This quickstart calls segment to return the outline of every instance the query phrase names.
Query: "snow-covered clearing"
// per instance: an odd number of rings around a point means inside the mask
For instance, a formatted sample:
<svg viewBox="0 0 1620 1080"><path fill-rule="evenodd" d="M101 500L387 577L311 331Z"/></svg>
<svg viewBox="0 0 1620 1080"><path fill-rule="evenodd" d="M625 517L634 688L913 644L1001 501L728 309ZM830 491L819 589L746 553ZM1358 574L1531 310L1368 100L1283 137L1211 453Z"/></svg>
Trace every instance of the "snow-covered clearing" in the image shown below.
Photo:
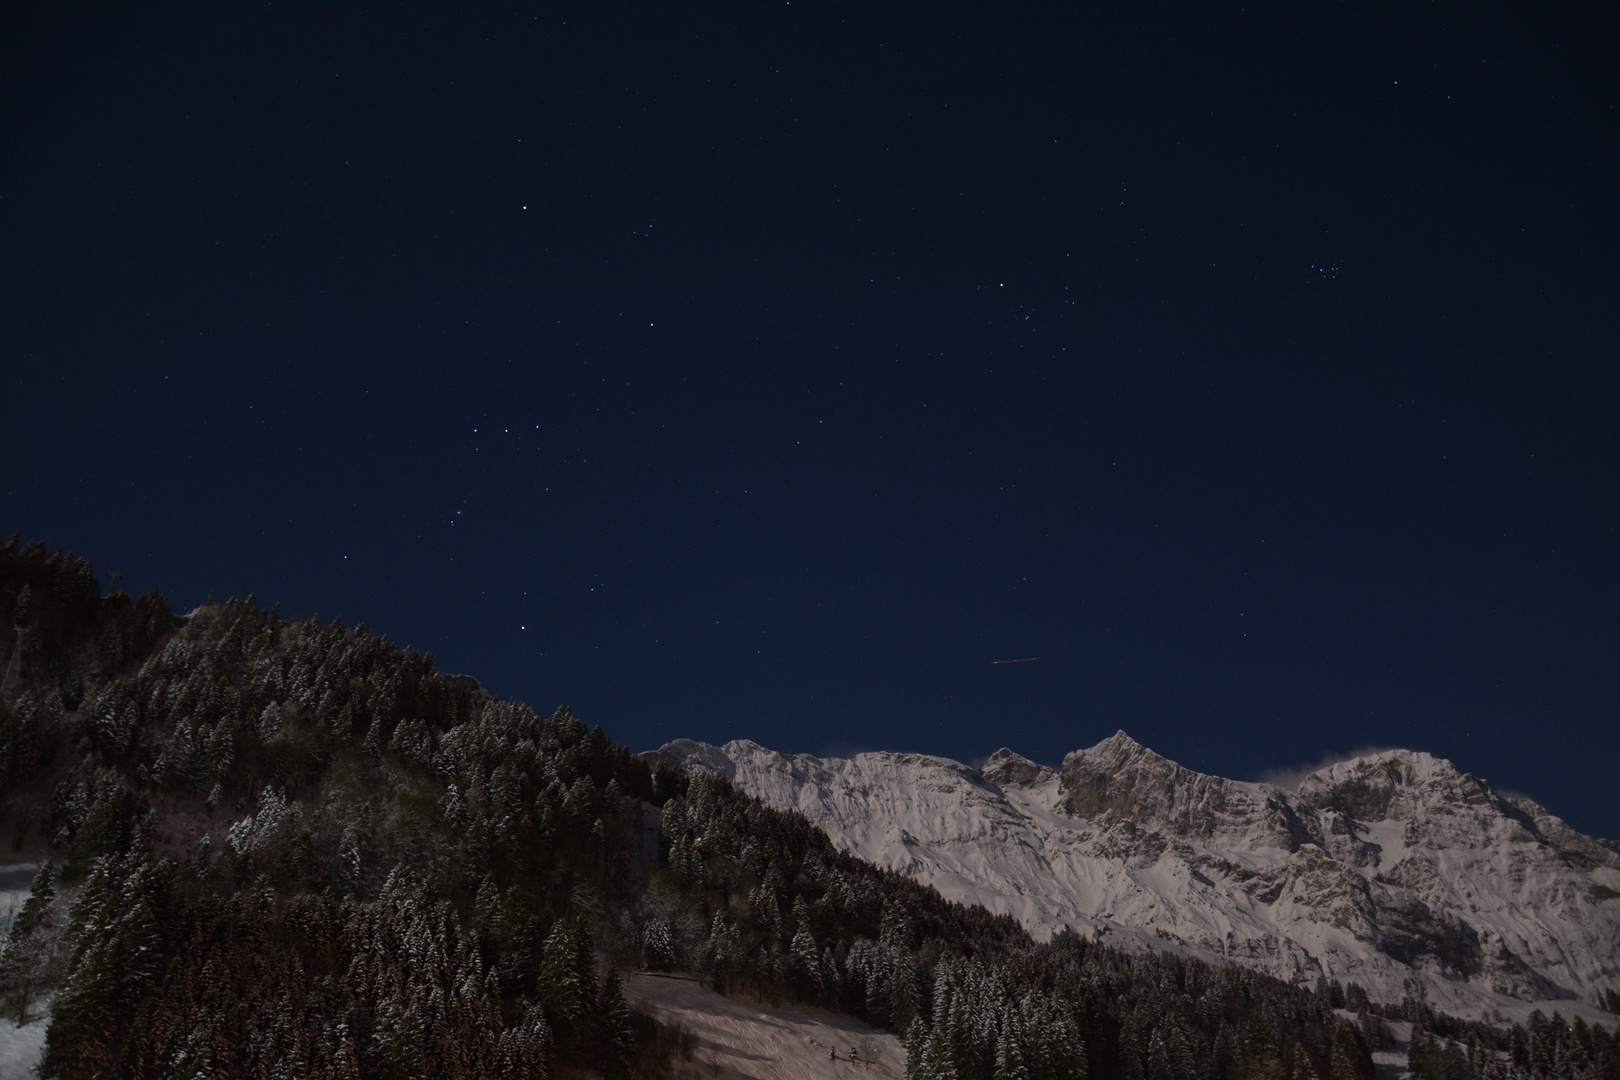
<svg viewBox="0 0 1620 1080"><path fill-rule="evenodd" d="M905 1053L897 1037L876 1030L846 1015L804 1006L773 1006L721 995L688 978L639 973L625 980L628 1002L668 1025L681 1025L698 1038L690 1075L726 1080L883 1080L905 1076Z"/></svg>
<svg viewBox="0 0 1620 1080"><path fill-rule="evenodd" d="M0 1019L0 1080L26 1080L37 1075L37 1067L42 1057L48 1018L36 1007L33 1014L36 1018L25 1026L19 1029L12 1019Z"/></svg>
<svg viewBox="0 0 1620 1080"><path fill-rule="evenodd" d="M0 1080L23 1080L36 1075L37 1066L42 1056L48 1017L43 1006L37 1003L30 1011L30 1022L20 1029L12 1018L0 1018ZM6 932L29 895L38 864L26 863L0 863L0 937Z"/></svg>
<svg viewBox="0 0 1620 1080"><path fill-rule="evenodd" d="M30 895L33 881L40 867L37 863L28 862L16 863L0 862L0 934L9 929L12 921Z"/></svg>
<svg viewBox="0 0 1620 1080"><path fill-rule="evenodd" d="M1396 1021L1389 1021L1388 1025L1394 1037L1396 1045L1393 1049L1374 1051L1372 1056L1379 1080L1409 1080L1408 1054L1413 1026L1410 1022Z"/></svg>

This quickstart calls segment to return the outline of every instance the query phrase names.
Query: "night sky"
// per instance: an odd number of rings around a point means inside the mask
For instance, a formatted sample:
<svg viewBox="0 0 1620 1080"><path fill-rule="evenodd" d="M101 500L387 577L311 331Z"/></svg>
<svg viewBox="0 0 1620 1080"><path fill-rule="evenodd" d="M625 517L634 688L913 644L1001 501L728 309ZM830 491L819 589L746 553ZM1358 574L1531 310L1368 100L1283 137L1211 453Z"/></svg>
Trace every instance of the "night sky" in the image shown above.
<svg viewBox="0 0 1620 1080"><path fill-rule="evenodd" d="M1373 744L1421 748L1544 803L1584 832L1620 836L1620 154L1616 8L1293 5L1248 11L794 4L654 6L8 5L0 27L0 527L87 555L131 590L161 589L179 611L230 593L367 626L547 712L562 703L638 751L681 736L819 753L888 748L976 759L1004 745L1050 763L1119 729L1191 767L1244 779Z"/></svg>

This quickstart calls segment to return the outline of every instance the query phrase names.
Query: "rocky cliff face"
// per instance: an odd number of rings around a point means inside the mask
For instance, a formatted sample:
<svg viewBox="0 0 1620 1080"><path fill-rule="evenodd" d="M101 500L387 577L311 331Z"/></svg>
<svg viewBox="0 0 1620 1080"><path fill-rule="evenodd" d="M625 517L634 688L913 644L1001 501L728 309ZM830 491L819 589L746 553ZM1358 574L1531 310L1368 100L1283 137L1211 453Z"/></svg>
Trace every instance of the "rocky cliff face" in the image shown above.
<svg viewBox="0 0 1620 1080"><path fill-rule="evenodd" d="M1141 947L1173 948L1226 959L1309 983L1320 976L1358 982L1380 1000L1412 995L1453 1013L1522 1016L1539 1003L1593 1016L1604 989L1620 987L1620 845L1583 836L1529 800L1507 798L1443 760L1417 752L1390 751L1339 763L1307 776L1295 790L1198 774L1156 754L1121 732L1049 769L1003 749L976 770L941 757L880 753L837 759L782 755L742 740L719 748L683 740L653 753L681 764L722 774L776 808L799 810L853 853L931 884L950 897L1012 914L1039 935L1066 927Z"/></svg>

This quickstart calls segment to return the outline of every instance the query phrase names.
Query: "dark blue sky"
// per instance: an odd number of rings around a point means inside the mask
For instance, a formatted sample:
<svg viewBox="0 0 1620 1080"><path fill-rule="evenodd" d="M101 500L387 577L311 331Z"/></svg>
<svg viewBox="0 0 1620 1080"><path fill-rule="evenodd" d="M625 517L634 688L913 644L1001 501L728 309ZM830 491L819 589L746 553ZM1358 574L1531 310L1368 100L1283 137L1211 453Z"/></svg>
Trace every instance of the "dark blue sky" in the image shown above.
<svg viewBox="0 0 1620 1080"><path fill-rule="evenodd" d="M794 3L685 11L623 6L8 8L0 37L0 527L78 551L182 608L231 592L368 625L543 709L564 703L637 750L677 737L749 738L786 751L892 747L972 759L1005 744L1047 762L1120 729L1192 767L1241 777L1372 744L1420 747L1543 802L1585 831L1620 836L1620 447L1617 443L1617 38L1613 8L1278 7L1256 12L886 7Z"/></svg>

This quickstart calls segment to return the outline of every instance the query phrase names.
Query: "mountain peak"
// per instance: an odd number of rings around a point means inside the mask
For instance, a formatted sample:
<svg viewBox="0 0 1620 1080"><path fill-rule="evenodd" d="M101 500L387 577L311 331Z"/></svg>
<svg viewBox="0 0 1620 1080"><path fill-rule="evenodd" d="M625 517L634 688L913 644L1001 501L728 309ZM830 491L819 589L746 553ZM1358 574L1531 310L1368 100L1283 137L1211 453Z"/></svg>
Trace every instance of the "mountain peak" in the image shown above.
<svg viewBox="0 0 1620 1080"><path fill-rule="evenodd" d="M1103 739L1091 747L1075 752L1097 761L1109 761L1118 765L1135 764L1150 764L1156 767L1164 765L1180 767L1178 763L1174 762L1134 738L1121 728L1114 734Z"/></svg>
<svg viewBox="0 0 1620 1080"><path fill-rule="evenodd" d="M722 748L685 738L681 738L668 743L656 750L644 752L640 756L653 765L663 762L674 766L722 776L729 780L735 780L736 770L735 765Z"/></svg>
<svg viewBox="0 0 1620 1080"><path fill-rule="evenodd" d="M1007 748L1002 748L995 752L984 763L980 771L988 782L1004 788L1010 786L1033 787L1055 776L1057 772L1049 767L1032 761Z"/></svg>
<svg viewBox="0 0 1620 1080"><path fill-rule="evenodd" d="M1458 770L1451 761L1420 751L1391 749L1376 751L1325 765L1301 778L1295 791L1303 801L1320 808L1337 810L1363 821L1410 817L1418 806L1444 803L1482 805L1502 803L1486 782Z"/></svg>
<svg viewBox="0 0 1620 1080"><path fill-rule="evenodd" d="M1124 770L1137 770L1145 768L1155 771L1176 770L1191 772L1136 740L1122 729L1090 747L1072 752L1066 756L1064 763L1065 771L1072 759L1084 759L1091 769L1112 773Z"/></svg>
<svg viewBox="0 0 1620 1080"><path fill-rule="evenodd" d="M1225 793L1234 782L1194 772L1147 748L1122 730L1087 749L1073 752L1064 758L1061 773L1066 809L1077 816L1102 822L1128 820L1141 824L1159 823L1178 831L1205 831L1213 825L1213 815L1226 805Z"/></svg>

